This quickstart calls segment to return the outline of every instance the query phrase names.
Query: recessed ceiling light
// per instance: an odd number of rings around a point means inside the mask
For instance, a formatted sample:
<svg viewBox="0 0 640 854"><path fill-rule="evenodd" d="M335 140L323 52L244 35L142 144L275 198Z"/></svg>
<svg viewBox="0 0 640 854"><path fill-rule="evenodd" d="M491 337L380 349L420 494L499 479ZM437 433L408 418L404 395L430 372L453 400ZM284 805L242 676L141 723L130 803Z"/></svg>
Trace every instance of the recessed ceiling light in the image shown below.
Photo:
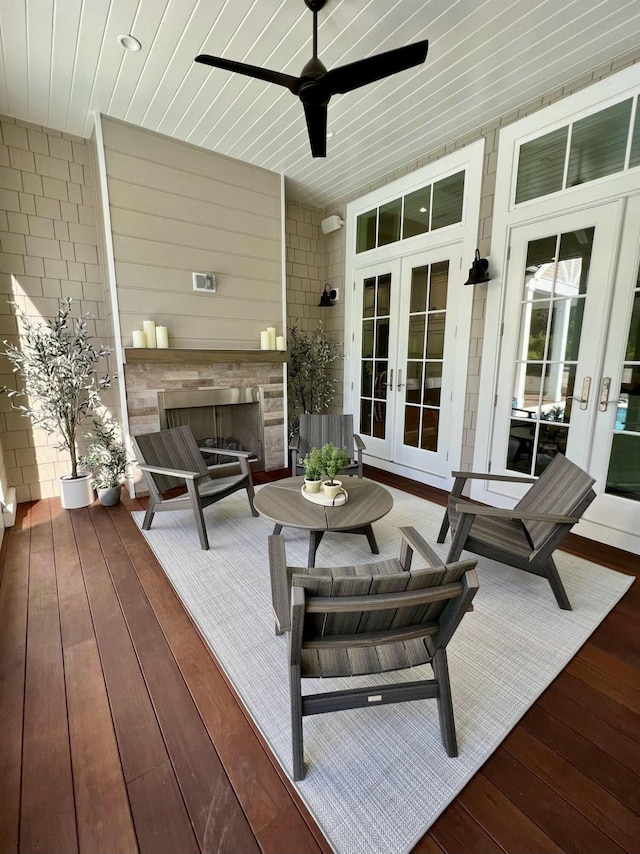
<svg viewBox="0 0 640 854"><path fill-rule="evenodd" d="M327 139L329 139L333 138L335 132L332 130L328 130L326 136Z"/></svg>
<svg viewBox="0 0 640 854"><path fill-rule="evenodd" d="M419 212L423 213L427 212L427 209L425 207L421 207L419 210Z"/></svg>
<svg viewBox="0 0 640 854"><path fill-rule="evenodd" d="M129 34L118 35L118 41L121 46L125 49L132 52L137 52L141 50L141 44L136 38Z"/></svg>

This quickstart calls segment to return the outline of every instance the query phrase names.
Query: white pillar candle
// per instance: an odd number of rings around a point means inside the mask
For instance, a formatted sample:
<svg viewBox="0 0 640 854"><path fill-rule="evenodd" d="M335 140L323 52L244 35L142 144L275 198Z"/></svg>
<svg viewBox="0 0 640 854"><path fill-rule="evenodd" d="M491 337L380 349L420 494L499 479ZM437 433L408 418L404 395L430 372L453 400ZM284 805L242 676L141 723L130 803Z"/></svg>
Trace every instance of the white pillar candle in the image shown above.
<svg viewBox="0 0 640 854"><path fill-rule="evenodd" d="M267 331L269 338L269 344L268 349L276 349L276 332L275 327L267 327Z"/></svg>
<svg viewBox="0 0 640 854"><path fill-rule="evenodd" d="M155 322L151 320L146 320L142 322L145 335L147 348L156 348L156 339Z"/></svg>
<svg viewBox="0 0 640 854"><path fill-rule="evenodd" d="M146 345L146 339L145 334L143 330L133 330L132 334L133 344L133 348L144 348Z"/></svg>
<svg viewBox="0 0 640 854"><path fill-rule="evenodd" d="M262 350L266 350L270 349L269 333L267 329L260 332L260 344Z"/></svg>
<svg viewBox="0 0 640 854"><path fill-rule="evenodd" d="M284 351L286 349L284 336L277 336L276 339L276 350L280 351Z"/></svg>
<svg viewBox="0 0 640 854"><path fill-rule="evenodd" d="M164 349L168 348L168 330L166 326L157 326L155 330L156 336L156 347Z"/></svg>

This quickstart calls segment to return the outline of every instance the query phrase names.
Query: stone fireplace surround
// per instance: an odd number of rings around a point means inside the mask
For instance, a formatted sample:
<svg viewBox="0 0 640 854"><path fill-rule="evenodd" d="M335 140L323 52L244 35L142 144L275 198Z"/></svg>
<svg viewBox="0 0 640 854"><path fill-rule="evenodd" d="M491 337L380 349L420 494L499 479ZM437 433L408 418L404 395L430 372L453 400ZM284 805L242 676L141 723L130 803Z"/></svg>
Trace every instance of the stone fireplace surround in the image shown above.
<svg viewBox="0 0 640 854"><path fill-rule="evenodd" d="M243 350L242 361L216 361L215 351L194 351L193 357L185 350L175 351L175 361L171 350L153 351L129 350L127 354L124 373L129 426L131 436L160 430L160 416L158 404L158 392L208 388L261 388L263 397L264 443L264 463L266 471L286 466L285 447L285 408L283 374L283 363L287 355L281 354L280 359L268 362L247 360L247 353ZM136 493L142 492L145 488L136 471Z"/></svg>

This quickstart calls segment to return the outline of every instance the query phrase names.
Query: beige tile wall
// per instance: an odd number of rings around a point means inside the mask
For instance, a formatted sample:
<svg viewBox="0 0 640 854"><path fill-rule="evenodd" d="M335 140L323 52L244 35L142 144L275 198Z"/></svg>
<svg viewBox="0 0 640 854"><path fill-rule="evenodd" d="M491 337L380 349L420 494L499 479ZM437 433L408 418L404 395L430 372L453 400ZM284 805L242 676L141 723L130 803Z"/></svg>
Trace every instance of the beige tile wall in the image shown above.
<svg viewBox="0 0 640 854"><path fill-rule="evenodd" d="M0 121L0 338L17 342L17 325L6 299L15 299L29 315L35 318L50 318L56 314L61 296L75 299L75 314L90 312L95 317L88 326L99 340L109 343L110 335L105 321L102 270L98 259L93 188L88 146L84 140L3 116ZM18 501L26 501L57 494L56 478L68 472L68 458L52 448L53 440L42 430L32 428L29 421L11 410L11 402L4 394L0 398L0 430L6 475L9 484L16 486ZM7 360L0 361L0 384L16 388L16 379ZM105 372L114 366L105 364Z"/></svg>

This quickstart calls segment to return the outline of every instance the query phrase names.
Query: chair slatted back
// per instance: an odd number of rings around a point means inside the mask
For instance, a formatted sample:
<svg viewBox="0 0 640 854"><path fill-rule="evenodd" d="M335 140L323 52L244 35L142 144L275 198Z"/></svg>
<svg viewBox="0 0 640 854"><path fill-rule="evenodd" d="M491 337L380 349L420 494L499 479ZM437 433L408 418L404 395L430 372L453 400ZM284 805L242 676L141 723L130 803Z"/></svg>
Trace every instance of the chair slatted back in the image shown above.
<svg viewBox="0 0 640 854"><path fill-rule="evenodd" d="M300 449L300 457L305 456L313 447L320 448L326 444L332 444L339 449L346 448L349 455L353 456L354 449L353 428L353 416L342 414L331 415L319 414L301 414L299 423Z"/></svg>
<svg viewBox="0 0 640 854"><path fill-rule="evenodd" d="M190 428L186 425L148 434L142 434L134 437L137 458L143 463L164 467L175 468L191 471L195 471L202 475L207 475L208 471L206 463L198 448L196 441ZM160 494L185 482L181 479L153 473L145 472L145 476L152 481Z"/></svg>
<svg viewBox="0 0 640 854"><path fill-rule="evenodd" d="M446 645L474 595L478 585L473 570L477 561L473 559L434 568L383 575L364 575L357 573L365 567L347 567L325 570L323 574L292 576L292 586L304 588L306 597L302 631L302 673L306 676L331 676L373 673L415 666L430 661L436 649ZM292 628L292 636L296 637L296 627ZM468 572L467 583L462 582Z"/></svg>
<svg viewBox="0 0 640 854"><path fill-rule="evenodd" d="M561 454L557 454L517 505L518 509L539 513L580 516L595 497L592 487L596 480L574 463ZM541 549L557 530L557 524L546 522L526 522L526 528L535 549Z"/></svg>

